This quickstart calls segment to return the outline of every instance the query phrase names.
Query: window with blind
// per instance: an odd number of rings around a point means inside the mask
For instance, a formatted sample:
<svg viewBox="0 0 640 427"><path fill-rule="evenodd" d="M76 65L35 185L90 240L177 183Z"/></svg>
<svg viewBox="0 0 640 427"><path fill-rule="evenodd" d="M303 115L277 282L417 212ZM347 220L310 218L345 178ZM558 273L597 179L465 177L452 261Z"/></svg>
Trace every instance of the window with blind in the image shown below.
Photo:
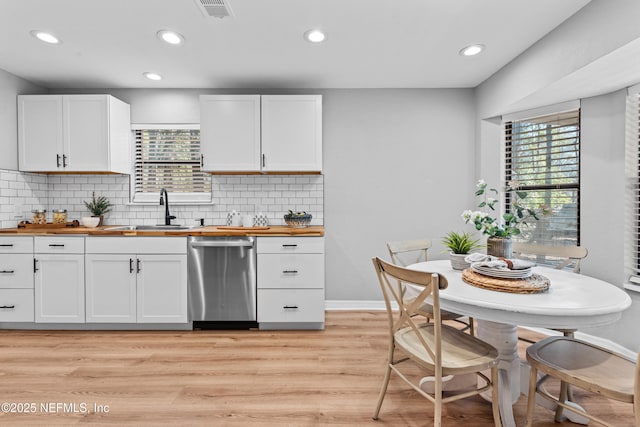
<svg viewBox="0 0 640 427"><path fill-rule="evenodd" d="M625 238L625 268L630 277L630 282L636 285L640 285L640 85L629 89L627 98L626 115L625 119L626 125L625 173L626 179L626 215Z"/></svg>
<svg viewBox="0 0 640 427"><path fill-rule="evenodd" d="M187 202L202 203L211 201L211 180L209 175L201 171L200 136L200 131L197 125L189 126L142 126L133 130L135 145L135 165L134 178L132 185L133 201L158 203L160 189L165 188L170 194L170 201L175 202Z"/></svg>
<svg viewBox="0 0 640 427"><path fill-rule="evenodd" d="M506 159L506 182L519 185L520 190L527 192L527 197L522 203L527 207L547 211L546 215L541 216L538 221L532 220L523 228L518 240L533 243L555 245L580 245L580 109L505 122ZM508 193L505 202L507 211L510 210L511 201Z"/></svg>

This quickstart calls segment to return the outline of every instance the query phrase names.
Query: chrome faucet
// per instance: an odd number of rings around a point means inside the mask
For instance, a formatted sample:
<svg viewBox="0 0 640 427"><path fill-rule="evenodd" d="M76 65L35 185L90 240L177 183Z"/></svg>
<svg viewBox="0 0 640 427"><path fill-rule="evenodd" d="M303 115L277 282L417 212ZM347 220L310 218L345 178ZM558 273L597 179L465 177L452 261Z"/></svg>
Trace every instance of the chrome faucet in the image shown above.
<svg viewBox="0 0 640 427"><path fill-rule="evenodd" d="M176 218L175 216L171 215L170 216L169 205L168 194L166 189L163 187L160 191L160 200L159 204L165 206L165 225L171 225L171 220ZM164 198L163 196L164 193Z"/></svg>

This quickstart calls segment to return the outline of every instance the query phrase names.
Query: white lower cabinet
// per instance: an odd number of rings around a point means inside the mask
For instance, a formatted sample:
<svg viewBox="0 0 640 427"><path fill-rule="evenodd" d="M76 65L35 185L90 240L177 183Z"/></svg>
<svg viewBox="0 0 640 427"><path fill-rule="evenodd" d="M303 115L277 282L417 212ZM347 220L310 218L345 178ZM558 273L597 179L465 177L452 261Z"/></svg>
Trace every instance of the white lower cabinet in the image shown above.
<svg viewBox="0 0 640 427"><path fill-rule="evenodd" d="M52 323L85 323L84 264L84 237L71 237L37 236L34 239L35 252L34 257L34 270L35 322Z"/></svg>
<svg viewBox="0 0 640 427"><path fill-rule="evenodd" d="M258 237L257 288L258 321L261 329L324 329L324 239L320 237Z"/></svg>
<svg viewBox="0 0 640 427"><path fill-rule="evenodd" d="M33 236L0 236L0 322L34 322L34 309Z"/></svg>
<svg viewBox="0 0 640 427"><path fill-rule="evenodd" d="M87 237L86 271L86 292L87 322L128 323L187 323L187 275L186 238L180 237Z"/></svg>

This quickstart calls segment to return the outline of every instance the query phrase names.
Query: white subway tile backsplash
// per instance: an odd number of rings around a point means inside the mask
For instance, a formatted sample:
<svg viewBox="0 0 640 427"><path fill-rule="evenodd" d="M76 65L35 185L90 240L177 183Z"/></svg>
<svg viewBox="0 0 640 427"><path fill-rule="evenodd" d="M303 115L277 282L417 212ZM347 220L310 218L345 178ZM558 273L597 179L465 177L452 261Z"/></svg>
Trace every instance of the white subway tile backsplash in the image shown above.
<svg viewBox="0 0 640 427"><path fill-rule="evenodd" d="M69 219L77 219L88 214L83 202L91 198L92 192L108 197L114 205L111 212L107 214L105 220L107 224L155 224L164 222L164 208L158 205L135 205L129 203L129 177L122 175L49 175L0 170L0 228L14 228L21 219L30 219L32 209L67 209ZM212 175L213 204L203 205L171 205L172 214L177 216L175 223L193 225L198 218L205 218L205 224L221 225L226 223L227 213L232 210L245 214L265 213L272 225L284 225L283 216L290 209L294 211L307 211L313 215L312 225L323 225L323 175L280 175L276 176L232 175ZM21 207L20 218L16 218L15 206Z"/></svg>

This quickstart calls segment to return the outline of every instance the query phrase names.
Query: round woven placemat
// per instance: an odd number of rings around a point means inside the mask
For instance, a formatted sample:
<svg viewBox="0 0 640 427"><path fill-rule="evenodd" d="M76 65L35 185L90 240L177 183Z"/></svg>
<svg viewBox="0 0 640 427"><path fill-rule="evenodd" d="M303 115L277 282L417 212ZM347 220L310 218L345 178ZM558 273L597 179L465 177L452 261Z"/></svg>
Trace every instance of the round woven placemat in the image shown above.
<svg viewBox="0 0 640 427"><path fill-rule="evenodd" d="M480 288L502 292L525 294L539 293L547 291L550 285L550 281L547 277L534 273L530 277L522 279L513 279L497 278L483 275L468 268L463 271L462 276L463 281L469 284Z"/></svg>

